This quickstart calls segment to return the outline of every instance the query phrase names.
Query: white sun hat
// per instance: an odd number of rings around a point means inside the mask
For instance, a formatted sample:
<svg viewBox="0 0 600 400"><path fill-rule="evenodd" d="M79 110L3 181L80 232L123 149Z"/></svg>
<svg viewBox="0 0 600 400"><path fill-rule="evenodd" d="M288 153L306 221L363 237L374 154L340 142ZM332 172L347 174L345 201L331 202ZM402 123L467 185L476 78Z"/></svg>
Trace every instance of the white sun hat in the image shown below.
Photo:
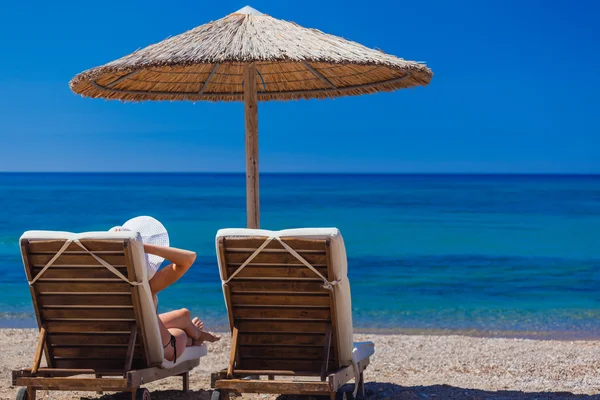
<svg viewBox="0 0 600 400"><path fill-rule="evenodd" d="M111 228L110 231L125 230L139 233L144 244L149 244L166 247L169 247L169 237L166 229L161 222L150 216L139 216L129 220L122 225ZM146 253L148 279L151 279L158 270L165 258Z"/></svg>

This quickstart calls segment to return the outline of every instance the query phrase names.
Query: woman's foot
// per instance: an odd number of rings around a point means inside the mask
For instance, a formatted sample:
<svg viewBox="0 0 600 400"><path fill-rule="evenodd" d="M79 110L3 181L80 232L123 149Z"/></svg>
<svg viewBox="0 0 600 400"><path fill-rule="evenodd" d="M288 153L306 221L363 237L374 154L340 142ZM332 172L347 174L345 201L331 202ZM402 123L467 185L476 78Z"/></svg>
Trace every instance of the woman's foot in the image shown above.
<svg viewBox="0 0 600 400"><path fill-rule="evenodd" d="M195 345L199 345L205 342L215 342L221 339L220 337L213 334L209 332L203 331L204 324L198 317L194 317L191 322L197 328L199 332L196 336L191 339L193 339L192 344Z"/></svg>
<svg viewBox="0 0 600 400"><path fill-rule="evenodd" d="M194 317L192 320L192 323L200 330L202 330L204 325L203 322L204 321L199 320L199 318L198 317Z"/></svg>
<svg viewBox="0 0 600 400"><path fill-rule="evenodd" d="M205 341L213 343L218 341L222 338L221 337L214 334L206 331L202 331L201 339L202 337Z"/></svg>
<svg viewBox="0 0 600 400"><path fill-rule="evenodd" d="M200 345L205 342L209 342L213 343L218 341L221 339L220 336L218 336L212 333L205 331L201 331L200 337L197 339L193 339L192 344L193 345L195 346Z"/></svg>

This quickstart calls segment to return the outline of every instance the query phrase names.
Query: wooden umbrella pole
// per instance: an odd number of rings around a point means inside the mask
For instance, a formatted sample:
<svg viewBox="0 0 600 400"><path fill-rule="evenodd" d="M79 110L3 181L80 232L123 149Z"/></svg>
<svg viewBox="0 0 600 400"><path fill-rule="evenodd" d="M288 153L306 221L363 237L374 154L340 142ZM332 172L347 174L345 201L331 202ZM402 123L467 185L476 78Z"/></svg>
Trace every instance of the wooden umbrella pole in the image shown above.
<svg viewBox="0 0 600 400"><path fill-rule="evenodd" d="M245 128L246 160L246 196L247 218L247 227L255 229L260 228L259 191L258 150L258 115L257 100L256 67L255 63L250 63L245 65L244 72L244 94Z"/></svg>

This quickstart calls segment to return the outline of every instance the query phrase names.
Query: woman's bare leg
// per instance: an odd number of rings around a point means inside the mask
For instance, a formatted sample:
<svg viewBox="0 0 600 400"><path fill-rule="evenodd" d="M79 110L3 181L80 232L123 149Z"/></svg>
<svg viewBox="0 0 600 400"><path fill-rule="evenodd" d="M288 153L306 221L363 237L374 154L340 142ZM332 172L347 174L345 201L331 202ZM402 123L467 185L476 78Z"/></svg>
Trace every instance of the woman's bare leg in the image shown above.
<svg viewBox="0 0 600 400"><path fill-rule="evenodd" d="M167 331L175 337L176 343L175 347L176 349L176 353L177 357L181 356L185 350L189 338L184 331L178 328L172 328ZM164 349L164 355L165 359L170 361L174 361L175 357L175 352L173 346L167 345Z"/></svg>
<svg viewBox="0 0 600 400"><path fill-rule="evenodd" d="M175 337L176 342L177 356L183 354L185 348L189 346L192 342L191 338L187 336L183 330L178 328L174 328L168 329L161 320L159 317L158 321L159 329L161 336L161 341L163 346L164 358L173 362L175 353L173 348L170 344L171 334Z"/></svg>
<svg viewBox="0 0 600 400"><path fill-rule="evenodd" d="M187 335L193 339L200 339L202 333L201 328L198 328L191 320L191 315L188 309L183 308L181 309L159 314L159 318L163 323L168 330L174 328L183 330Z"/></svg>

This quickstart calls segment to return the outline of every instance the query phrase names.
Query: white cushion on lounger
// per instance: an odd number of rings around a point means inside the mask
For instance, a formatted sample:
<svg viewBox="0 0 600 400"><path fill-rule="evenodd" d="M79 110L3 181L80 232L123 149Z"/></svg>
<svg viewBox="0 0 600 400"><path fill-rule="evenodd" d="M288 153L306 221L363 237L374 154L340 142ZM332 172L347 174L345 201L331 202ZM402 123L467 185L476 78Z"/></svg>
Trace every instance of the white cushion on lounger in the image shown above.
<svg viewBox="0 0 600 400"><path fill-rule="evenodd" d="M353 330L350 285L347 276L347 261L344 243L341 233L337 228L304 228L275 231L252 229L238 228L234 229L222 229L217 232L216 240L218 253L218 238L223 237L267 237L273 236L282 238L287 237L311 239L330 239L330 248L334 279L341 282L334 286L335 296L335 309L337 320L337 331L341 364L348 365L352 362L353 342ZM221 278L224 282L224 267L218 259Z"/></svg>
<svg viewBox="0 0 600 400"><path fill-rule="evenodd" d="M124 240L131 239L134 268L137 281L142 281L142 285L136 286L140 300L142 316L144 322L143 331L147 346L151 365L169 368L187 360L199 358L207 354L206 345L189 347L177 359L177 364L164 359L163 347L159 329L156 311L150 288L148 283L143 244L137 233L128 231L108 232L89 232L77 234L68 232L52 231L27 231L20 237L29 241L40 240L71 240L75 239L84 240Z"/></svg>
<svg viewBox="0 0 600 400"><path fill-rule="evenodd" d="M353 361L357 363L367 358L374 354L375 350L375 346L373 342L366 341L364 342L355 342L352 354Z"/></svg>
<svg viewBox="0 0 600 400"><path fill-rule="evenodd" d="M199 346L195 346L187 347L182 355L178 355L176 364L165 359L162 363L162 368L171 368L185 361L197 359L207 355L207 345L203 344Z"/></svg>

